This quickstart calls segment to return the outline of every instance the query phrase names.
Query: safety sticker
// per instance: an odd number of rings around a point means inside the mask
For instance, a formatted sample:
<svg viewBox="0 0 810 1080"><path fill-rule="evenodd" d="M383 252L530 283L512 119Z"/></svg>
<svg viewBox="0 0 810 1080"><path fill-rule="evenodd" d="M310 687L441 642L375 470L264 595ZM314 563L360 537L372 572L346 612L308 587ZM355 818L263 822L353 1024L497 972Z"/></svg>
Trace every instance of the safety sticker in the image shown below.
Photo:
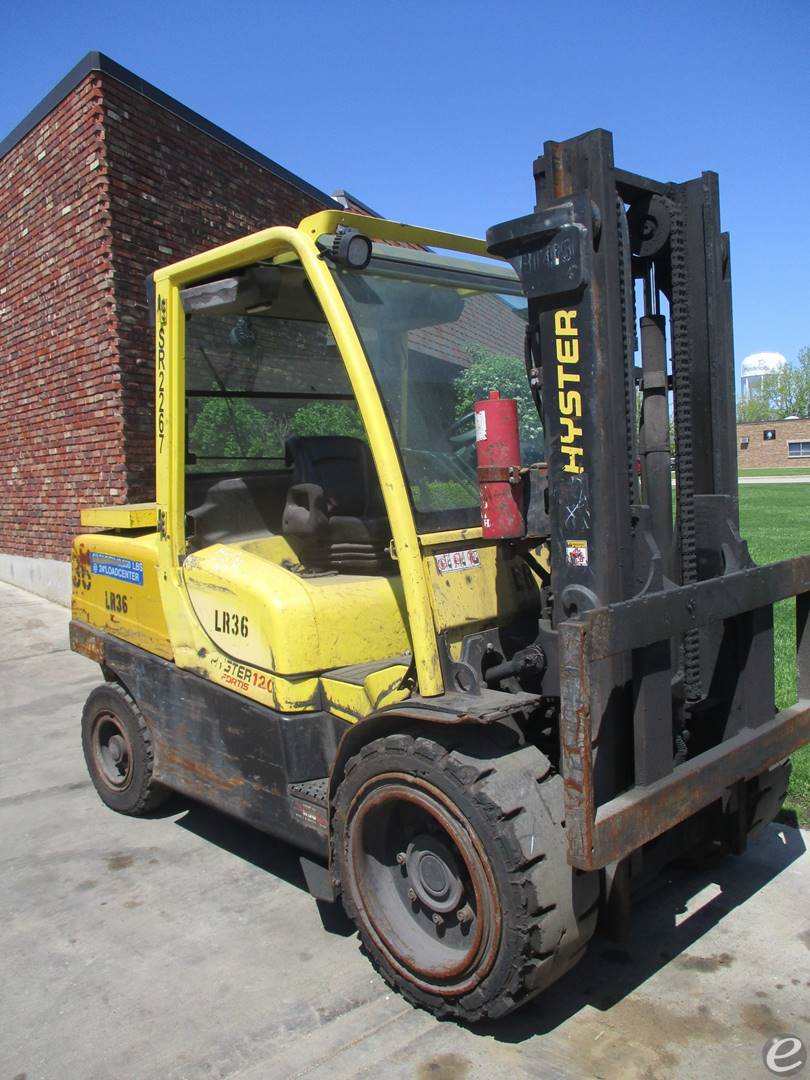
<svg viewBox="0 0 810 1080"><path fill-rule="evenodd" d="M476 442L482 442L487 440L487 424L486 413L483 411L479 411L475 413L475 434Z"/></svg>
<svg viewBox="0 0 810 1080"><path fill-rule="evenodd" d="M588 566L588 543L584 540L568 540L566 543L566 562L571 565L578 566Z"/></svg>
<svg viewBox="0 0 810 1080"><path fill-rule="evenodd" d="M301 823L324 833L328 832L328 817L326 809L298 798L291 798L289 803L291 812Z"/></svg>
<svg viewBox="0 0 810 1080"><path fill-rule="evenodd" d="M91 574L107 577L132 584L142 586L144 581L143 574L143 565L141 561L132 560L113 555L92 552L90 558L90 568Z"/></svg>
<svg viewBox="0 0 810 1080"><path fill-rule="evenodd" d="M478 552L475 548L466 550L439 554L434 556L436 567L440 574L479 568L481 563Z"/></svg>

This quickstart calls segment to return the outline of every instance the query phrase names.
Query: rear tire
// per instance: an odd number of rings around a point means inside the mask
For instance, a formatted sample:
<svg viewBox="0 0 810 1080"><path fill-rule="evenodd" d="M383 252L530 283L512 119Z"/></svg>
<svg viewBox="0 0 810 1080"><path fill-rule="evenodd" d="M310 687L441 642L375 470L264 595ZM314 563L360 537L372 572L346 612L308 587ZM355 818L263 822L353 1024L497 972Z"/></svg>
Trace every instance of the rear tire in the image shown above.
<svg viewBox="0 0 810 1080"><path fill-rule="evenodd" d="M519 746L508 730L457 728L424 736L395 734L368 744L348 764L335 800L334 859L342 889L344 907L357 926L364 947L386 981L412 1002L440 1015L471 1022L507 1014L543 990L580 959L596 925L600 875L575 872L567 862L562 780L535 746Z"/></svg>
<svg viewBox="0 0 810 1080"><path fill-rule="evenodd" d="M86 764L97 793L106 805L119 813L136 816L149 812L165 801L171 793L153 780L154 757L149 729L136 703L123 687L116 683L105 683L91 692L84 707L82 718L82 742Z"/></svg>

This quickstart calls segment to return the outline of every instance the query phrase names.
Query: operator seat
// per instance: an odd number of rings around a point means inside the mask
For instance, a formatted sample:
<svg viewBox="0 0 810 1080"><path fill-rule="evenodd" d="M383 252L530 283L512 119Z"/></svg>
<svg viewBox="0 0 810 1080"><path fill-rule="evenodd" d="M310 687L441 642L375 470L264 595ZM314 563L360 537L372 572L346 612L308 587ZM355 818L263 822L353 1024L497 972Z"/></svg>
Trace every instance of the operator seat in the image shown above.
<svg viewBox="0 0 810 1080"><path fill-rule="evenodd" d="M282 534L296 541L303 565L355 573L392 572L394 566L387 549L391 534L380 487L369 449L364 440L346 436L297 436L286 440L285 449L286 463L293 466L293 482L288 492L282 523Z"/></svg>

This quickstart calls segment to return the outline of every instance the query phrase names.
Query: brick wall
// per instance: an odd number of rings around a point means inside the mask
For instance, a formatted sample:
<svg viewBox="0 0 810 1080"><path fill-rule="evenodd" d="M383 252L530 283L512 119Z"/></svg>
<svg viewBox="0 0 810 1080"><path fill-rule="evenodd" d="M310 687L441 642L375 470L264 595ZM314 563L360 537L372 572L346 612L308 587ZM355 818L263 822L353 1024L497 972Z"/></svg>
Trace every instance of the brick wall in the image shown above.
<svg viewBox="0 0 810 1080"><path fill-rule="evenodd" d="M211 247L275 224L297 224L302 217L324 208L322 204L278 178L116 80L104 76L104 137L109 173L113 260L120 360L123 378L124 434L130 501L154 499L154 462L153 419L154 379L153 344L145 300L145 277L148 272Z"/></svg>
<svg viewBox="0 0 810 1080"><path fill-rule="evenodd" d="M146 500L154 497L153 388L153 346L145 299L145 276L157 267L271 224L292 224L325 204L108 74L93 70L0 159L0 477L0 553L66 560L83 505Z"/></svg>
<svg viewBox="0 0 810 1080"><path fill-rule="evenodd" d="M740 469L758 468L788 468L793 467L806 470L810 467L810 457L790 456L790 443L806 442L810 444L810 420L771 421L741 424L737 424L738 465ZM764 439L765 431L774 431L774 439Z"/></svg>
<svg viewBox="0 0 810 1080"><path fill-rule="evenodd" d="M477 345L493 353L523 359L524 347L525 322L513 308L496 294L484 293L468 298L459 317L453 321L409 332L409 343L411 347L453 363L465 366L470 362L470 345Z"/></svg>
<svg viewBox="0 0 810 1080"><path fill-rule="evenodd" d="M269 225L294 223L332 202L315 189L228 137L101 55L91 53L5 144L0 178L0 555L67 560L82 506L151 499L154 495L153 345L145 298L145 276L156 268ZM456 324L438 330L441 357L461 364L468 358L463 346L470 340L521 356L520 326L507 342L501 323L510 312L494 297L481 297Z"/></svg>
<svg viewBox="0 0 810 1080"><path fill-rule="evenodd" d="M102 125L102 94L99 77L89 76L0 161L0 447L1 498L0 503L0 551L14 555L65 558L78 523L77 506L124 495L127 485L122 437L121 382L115 343L115 306L112 293L113 273Z"/></svg>

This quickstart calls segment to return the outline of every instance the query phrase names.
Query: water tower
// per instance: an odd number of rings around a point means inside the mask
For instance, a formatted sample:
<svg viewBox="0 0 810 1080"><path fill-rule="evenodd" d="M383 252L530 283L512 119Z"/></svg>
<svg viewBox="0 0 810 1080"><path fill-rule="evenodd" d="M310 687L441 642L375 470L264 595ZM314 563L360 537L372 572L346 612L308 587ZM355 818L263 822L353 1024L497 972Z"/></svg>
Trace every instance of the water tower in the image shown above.
<svg viewBox="0 0 810 1080"><path fill-rule="evenodd" d="M746 356L742 363L740 394L742 401L749 400L760 393L762 389L763 379L768 376L777 374L787 366L787 360L783 355L775 352L759 352Z"/></svg>

